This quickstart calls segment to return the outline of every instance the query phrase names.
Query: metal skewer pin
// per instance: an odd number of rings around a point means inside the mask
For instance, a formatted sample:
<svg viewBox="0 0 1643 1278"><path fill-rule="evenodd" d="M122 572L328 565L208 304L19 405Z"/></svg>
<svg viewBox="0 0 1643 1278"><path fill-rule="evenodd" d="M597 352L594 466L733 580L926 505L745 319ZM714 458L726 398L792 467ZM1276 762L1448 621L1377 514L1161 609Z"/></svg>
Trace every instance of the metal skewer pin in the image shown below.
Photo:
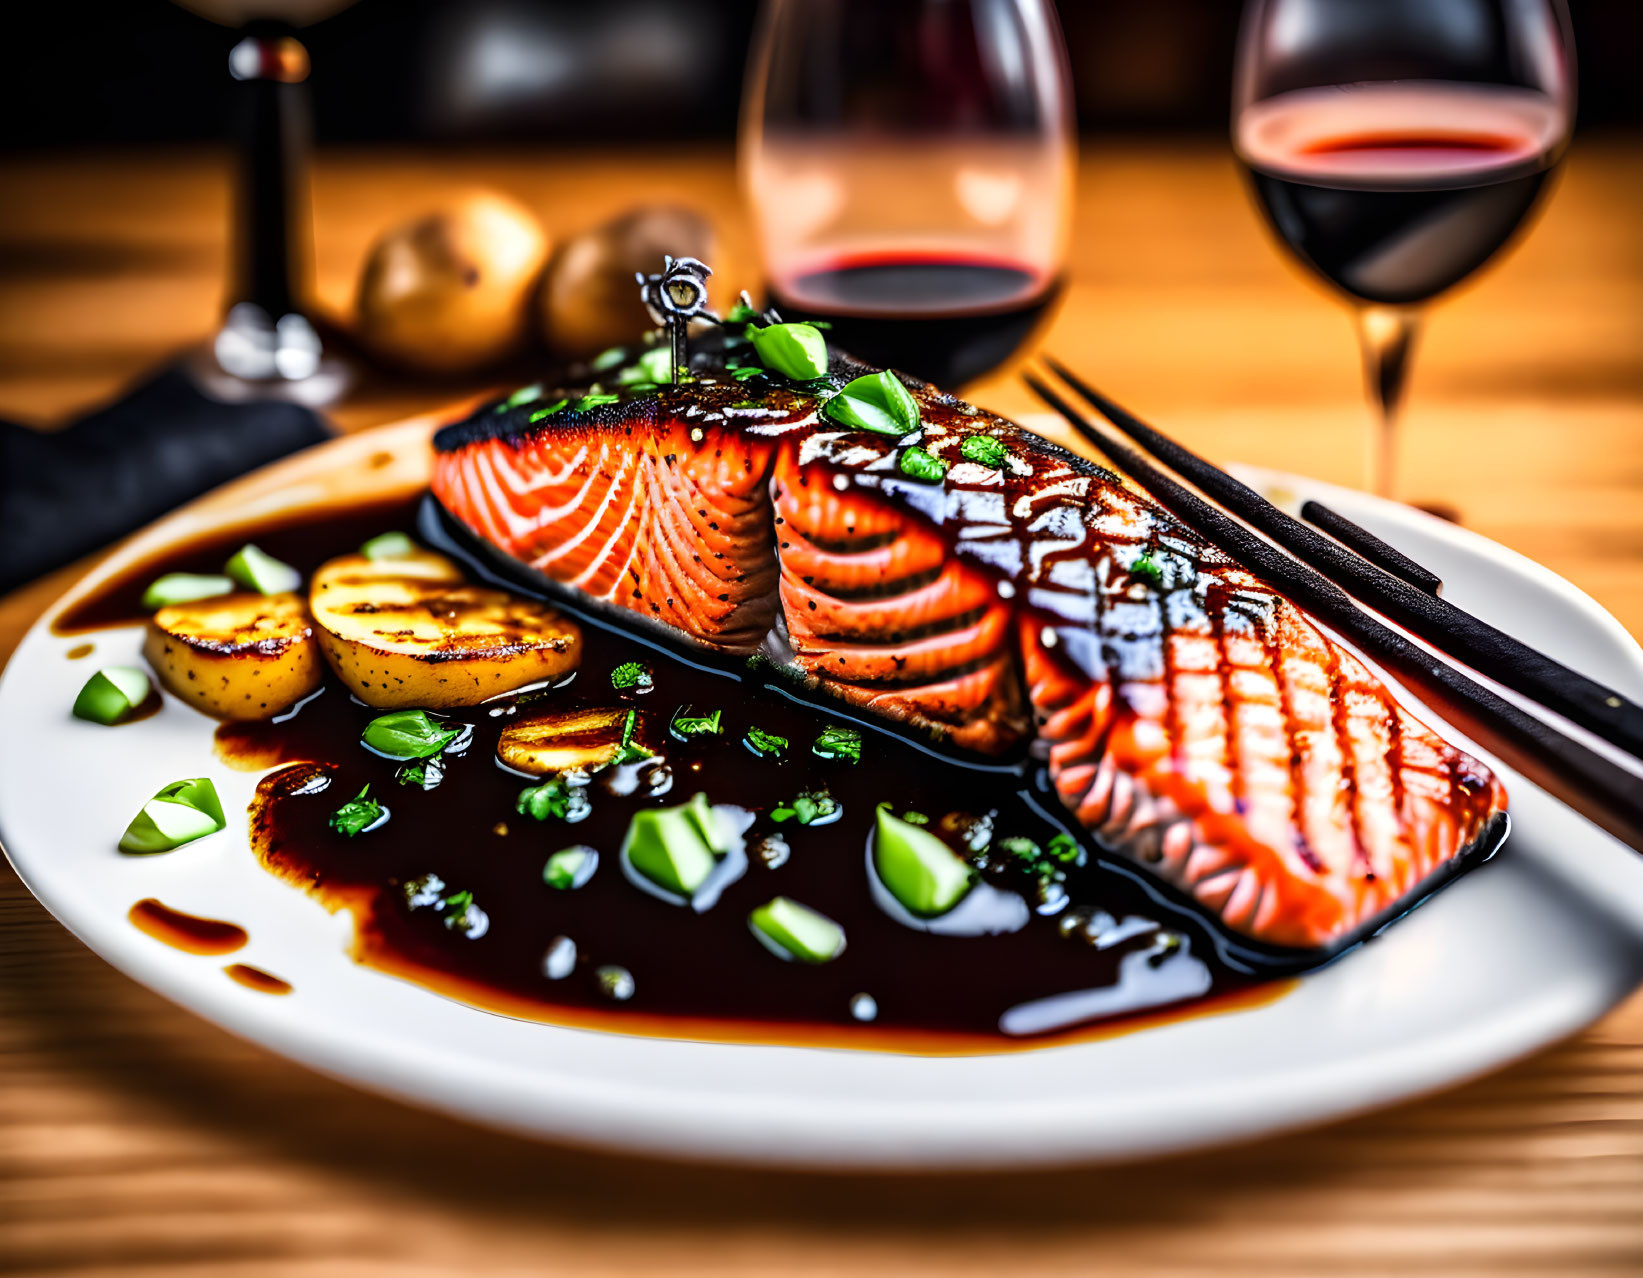
<svg viewBox="0 0 1643 1278"><path fill-rule="evenodd" d="M664 256L663 271L659 274L636 273L636 280L641 286L641 297L654 322L668 331L671 351L671 380L676 384L688 370L687 334L689 322L697 317L718 321L718 316L708 309L707 279L714 272L699 259Z"/></svg>

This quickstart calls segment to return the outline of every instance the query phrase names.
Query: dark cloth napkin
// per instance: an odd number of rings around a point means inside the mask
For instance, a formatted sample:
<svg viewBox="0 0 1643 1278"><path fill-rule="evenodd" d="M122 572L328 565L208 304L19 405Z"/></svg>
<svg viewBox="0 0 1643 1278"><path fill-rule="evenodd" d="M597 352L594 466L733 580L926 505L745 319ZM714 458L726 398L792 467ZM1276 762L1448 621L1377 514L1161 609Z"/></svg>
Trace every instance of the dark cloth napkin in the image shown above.
<svg viewBox="0 0 1643 1278"><path fill-rule="evenodd" d="M0 420L0 593L8 590L88 553L231 478L331 436L322 418L304 406L278 401L222 402L204 395L181 369L166 369L119 400L55 432L42 432Z"/></svg>

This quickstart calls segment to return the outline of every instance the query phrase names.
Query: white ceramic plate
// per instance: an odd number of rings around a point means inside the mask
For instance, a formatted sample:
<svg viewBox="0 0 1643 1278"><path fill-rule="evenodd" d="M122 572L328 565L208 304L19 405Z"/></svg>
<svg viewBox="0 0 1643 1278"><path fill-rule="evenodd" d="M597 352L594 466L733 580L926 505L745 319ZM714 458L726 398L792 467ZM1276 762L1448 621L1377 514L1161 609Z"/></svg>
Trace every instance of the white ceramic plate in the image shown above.
<svg viewBox="0 0 1643 1278"><path fill-rule="evenodd" d="M1361 1111L1475 1075L1584 1027L1643 980L1643 861L1509 772L1515 832L1505 852L1387 933L1266 1006L1182 1021L1109 1039L1001 1055L943 1058L626 1037L517 1021L475 1010L354 964L344 955L349 923L260 870L248 848L242 815L256 778L228 771L212 757L212 723L173 701L156 718L114 731L72 720L67 708L95 665L139 662L137 628L100 632L92 660L65 658L78 639L51 634L48 616L23 640L0 685L0 839L23 880L64 924L117 968L202 1016L317 1070L409 1101L519 1132L632 1150L740 1161L840 1167L995 1166L1122 1158L1231 1140ZM1597 604L1545 570L1471 533L1406 509L1286 476L1249 473L1255 483L1293 499L1316 494L1440 572L1454 601L1632 695L1643 695L1643 652ZM79 589L190 533L366 492L408 491L425 480L426 421L345 439L265 470L172 515L134 540ZM123 858L113 846L129 815L163 782L201 773L214 776L233 820L227 833L165 857ZM245 925L252 941L236 956L292 981L293 995L272 998L230 982L220 960L191 956L154 941L127 922L128 907L142 897Z"/></svg>

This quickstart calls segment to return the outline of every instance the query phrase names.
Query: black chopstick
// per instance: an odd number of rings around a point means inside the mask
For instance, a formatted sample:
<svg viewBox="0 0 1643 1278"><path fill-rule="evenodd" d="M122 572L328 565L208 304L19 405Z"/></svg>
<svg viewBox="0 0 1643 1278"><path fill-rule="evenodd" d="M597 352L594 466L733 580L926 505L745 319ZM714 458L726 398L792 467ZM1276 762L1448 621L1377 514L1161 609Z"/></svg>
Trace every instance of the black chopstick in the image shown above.
<svg viewBox="0 0 1643 1278"><path fill-rule="evenodd" d="M1251 488L1145 424L1052 359L1045 361L1073 388L1126 435L1223 506L1344 588L1347 592L1462 663L1562 715L1636 757L1643 758L1643 709L1616 691L1569 668L1446 601L1385 572L1277 508Z"/></svg>
<svg viewBox="0 0 1643 1278"><path fill-rule="evenodd" d="M1367 613L1329 578L1278 548L1147 462L1137 452L1100 431L1041 379L1028 372L1026 383L1085 439L1201 535L1312 614L1352 641L1371 659L1386 667L1443 717L1512 768L1634 849L1643 851L1643 778L1523 711Z"/></svg>
<svg viewBox="0 0 1643 1278"><path fill-rule="evenodd" d="M1427 594L1438 595L1443 585L1441 578L1372 533L1324 504L1308 499L1300 508L1301 517L1380 569L1397 577Z"/></svg>

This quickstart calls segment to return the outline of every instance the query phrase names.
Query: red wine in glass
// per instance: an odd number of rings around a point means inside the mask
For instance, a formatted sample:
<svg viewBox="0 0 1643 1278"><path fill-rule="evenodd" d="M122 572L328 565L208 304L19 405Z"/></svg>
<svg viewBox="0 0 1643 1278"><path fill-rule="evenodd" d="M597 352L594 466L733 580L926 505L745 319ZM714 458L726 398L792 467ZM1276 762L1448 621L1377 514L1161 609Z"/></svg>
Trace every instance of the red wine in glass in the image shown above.
<svg viewBox="0 0 1643 1278"><path fill-rule="evenodd" d="M828 336L842 348L874 365L898 369L945 387L956 387L1004 363L1028 338L1060 292L1060 279L1016 262L950 254L889 252L838 255L771 283L771 299L784 318L824 320L832 327Z"/></svg>
<svg viewBox="0 0 1643 1278"><path fill-rule="evenodd" d="M1301 260L1330 282L1361 302L1405 307L1427 301L1473 274L1508 242L1537 202L1566 135L1566 117L1549 96L1530 90L1487 85L1391 82L1291 92L1247 108L1238 124L1238 150L1271 228Z"/></svg>

